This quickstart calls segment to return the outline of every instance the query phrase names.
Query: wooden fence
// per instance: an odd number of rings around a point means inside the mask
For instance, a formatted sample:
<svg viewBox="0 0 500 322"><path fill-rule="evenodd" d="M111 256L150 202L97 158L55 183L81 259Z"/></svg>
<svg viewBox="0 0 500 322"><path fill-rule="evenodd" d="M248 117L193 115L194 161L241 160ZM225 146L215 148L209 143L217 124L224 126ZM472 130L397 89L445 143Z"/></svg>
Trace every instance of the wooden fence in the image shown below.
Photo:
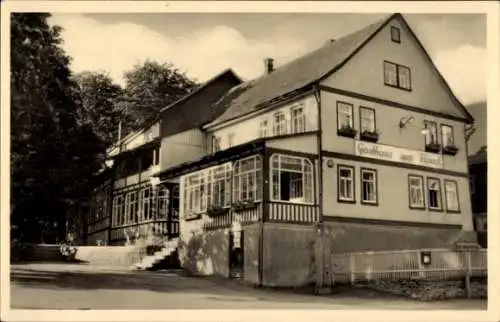
<svg viewBox="0 0 500 322"><path fill-rule="evenodd" d="M485 249L464 250L442 249L419 249L413 250L370 252L366 252L332 255L330 263L332 270L330 285L334 283L352 283L388 279L414 279L443 280L472 277L480 277L487 276L487 253Z"/></svg>

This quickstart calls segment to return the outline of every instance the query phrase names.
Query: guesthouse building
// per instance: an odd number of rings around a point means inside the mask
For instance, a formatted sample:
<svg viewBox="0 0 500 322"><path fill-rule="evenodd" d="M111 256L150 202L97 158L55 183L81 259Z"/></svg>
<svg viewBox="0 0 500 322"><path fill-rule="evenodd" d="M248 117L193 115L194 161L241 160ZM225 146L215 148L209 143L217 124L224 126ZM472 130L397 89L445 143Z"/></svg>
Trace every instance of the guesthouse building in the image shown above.
<svg viewBox="0 0 500 322"><path fill-rule="evenodd" d="M294 286L311 283L318 257L325 254L383 250L452 247L464 242L475 243L470 200L465 136L474 120L455 96L402 15L395 14L351 34L333 41L302 57L276 68L272 59L265 60L266 73L261 77L235 86L210 107L224 112L196 132L204 133L207 153L200 158L169 167L159 173L160 181L180 180L180 258L185 268L199 274L240 275L248 282L261 285Z"/></svg>

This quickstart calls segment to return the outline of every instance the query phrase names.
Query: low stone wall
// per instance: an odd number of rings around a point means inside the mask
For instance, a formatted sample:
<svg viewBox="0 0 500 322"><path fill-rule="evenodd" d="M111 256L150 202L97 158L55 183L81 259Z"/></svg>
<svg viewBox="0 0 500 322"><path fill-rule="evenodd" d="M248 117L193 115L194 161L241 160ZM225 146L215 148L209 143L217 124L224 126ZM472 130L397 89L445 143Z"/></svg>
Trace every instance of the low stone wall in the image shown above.
<svg viewBox="0 0 500 322"><path fill-rule="evenodd" d="M432 281L426 280L380 280L378 281L368 282L361 284L356 284L356 287L371 289L387 293L424 301L452 299L457 298L466 298L465 281L463 280ZM471 292L472 298L487 298L487 279L473 279L471 282Z"/></svg>
<svg viewBox="0 0 500 322"><path fill-rule="evenodd" d="M77 250L75 259L82 262L97 266L118 267L128 267L140 261L142 256L145 255L145 247L133 245L134 246L76 246Z"/></svg>

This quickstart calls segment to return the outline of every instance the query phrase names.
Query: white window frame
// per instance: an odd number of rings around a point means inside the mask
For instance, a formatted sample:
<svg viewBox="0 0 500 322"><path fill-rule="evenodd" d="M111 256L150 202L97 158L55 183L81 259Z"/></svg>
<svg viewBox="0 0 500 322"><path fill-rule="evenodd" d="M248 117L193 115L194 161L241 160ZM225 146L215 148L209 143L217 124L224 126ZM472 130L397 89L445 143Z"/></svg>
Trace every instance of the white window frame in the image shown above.
<svg viewBox="0 0 500 322"><path fill-rule="evenodd" d="M284 112L282 111L278 111L273 114L273 136L278 136L287 134L286 133L286 116Z"/></svg>
<svg viewBox="0 0 500 322"><path fill-rule="evenodd" d="M428 206L429 210L440 211L444 210L443 209L443 200L441 182L438 178L427 177L427 192ZM437 191L437 198L438 205L436 206L432 205L431 192L432 191ZM438 186L433 186L433 183L437 185Z"/></svg>
<svg viewBox="0 0 500 322"><path fill-rule="evenodd" d="M124 220L123 216L123 212L124 200L122 193L114 196L113 201L113 225L114 227L122 225Z"/></svg>
<svg viewBox="0 0 500 322"><path fill-rule="evenodd" d="M268 136L268 120L266 119L264 119L260 121L259 128L259 136L260 138L264 138Z"/></svg>
<svg viewBox="0 0 500 322"><path fill-rule="evenodd" d="M222 165L214 167L209 170L209 182L206 183L211 187L207 192L207 196L209 200L207 202L209 206L218 207L229 207L231 204L231 194L232 188L231 184L232 170L231 163L227 163Z"/></svg>
<svg viewBox="0 0 500 322"><path fill-rule="evenodd" d="M126 195L125 202L126 206L125 219L125 224L132 224L137 222L133 219L135 218L134 209L137 214L138 210L138 196L137 191L128 191Z"/></svg>
<svg viewBox="0 0 500 322"><path fill-rule="evenodd" d="M374 169L361 168L360 170L361 188L361 202L365 204L378 204L378 184L377 171ZM366 195L365 187L365 183L371 185L371 189L372 189L371 193L373 194L372 198L367 198L365 197L370 197L370 195ZM373 176L372 179L367 180L364 178L364 174L370 174Z"/></svg>
<svg viewBox="0 0 500 322"><path fill-rule="evenodd" d="M141 222L151 220L152 213L151 209L152 205L152 190L151 186L145 186L140 190L139 207L139 222ZM146 198L146 193L148 193L148 195Z"/></svg>
<svg viewBox="0 0 500 322"><path fill-rule="evenodd" d="M425 209L425 198L424 179L422 176L414 175L408 175L408 181L409 205L410 209ZM418 185L414 184L411 180L418 180ZM420 196L419 200L414 200L414 196Z"/></svg>
<svg viewBox="0 0 500 322"><path fill-rule="evenodd" d="M348 102L337 101L337 129L340 130L342 129L344 125L348 125L350 128L354 128L354 111L353 104L347 103ZM347 108L348 110L343 109L343 108ZM340 117L342 114L343 118ZM349 122L344 122L347 120Z"/></svg>
<svg viewBox="0 0 500 322"><path fill-rule="evenodd" d="M211 144L212 149L212 153L215 153L221 150L220 141L220 137L216 136L217 135L212 135Z"/></svg>
<svg viewBox="0 0 500 322"><path fill-rule="evenodd" d="M407 90L411 90L411 71L409 67L408 67L400 65L397 66L398 78L398 88L401 88ZM404 71L408 73L404 73L401 71Z"/></svg>
<svg viewBox="0 0 500 322"><path fill-rule="evenodd" d="M235 161L233 169L233 202L246 201L260 201L262 198L262 159L260 155L254 155L249 157ZM242 166L249 166L246 169Z"/></svg>
<svg viewBox="0 0 500 322"><path fill-rule="evenodd" d="M307 158L281 154L273 154L270 158L270 179L271 201L282 202L308 204L314 204L314 195L313 191L314 187L313 177L314 169L312 162ZM301 180L295 182L300 182L301 184L300 190L303 196L294 196L293 186L293 181L291 181L290 188L290 200L282 200L276 195L281 196L281 172L287 172L301 174ZM300 170L283 167L286 160L295 162L300 168Z"/></svg>
<svg viewBox="0 0 500 322"><path fill-rule="evenodd" d="M450 146L455 146L454 130L452 126L445 124L441 124L441 136L444 148L445 147Z"/></svg>
<svg viewBox="0 0 500 322"><path fill-rule="evenodd" d="M424 123L424 128L428 130L425 136L425 143L426 145L433 144L439 144L438 129L437 123L438 122L425 120Z"/></svg>
<svg viewBox="0 0 500 322"><path fill-rule="evenodd" d="M372 133L376 132L376 119L375 121L376 116L375 109L363 106L360 106L360 131L361 133L366 131L368 132L372 132ZM368 127L366 127L366 121L369 121L370 123ZM367 115L371 115L370 117L366 117Z"/></svg>
<svg viewBox="0 0 500 322"><path fill-rule="evenodd" d="M445 179L444 182L445 199L446 203L446 210L450 212L460 212L460 202L457 181L453 180ZM450 198L452 196L456 199L452 202L451 203L449 198Z"/></svg>
<svg viewBox="0 0 500 322"><path fill-rule="evenodd" d="M302 133L306 131L306 123L305 104L300 102L297 106L292 106L290 113L291 113L291 133L295 134L296 133Z"/></svg>
<svg viewBox="0 0 500 322"><path fill-rule="evenodd" d="M170 193L169 189L165 186L161 184L158 188L158 194L157 198L158 202L158 219L167 219L169 214L169 201Z"/></svg>
<svg viewBox="0 0 500 322"><path fill-rule="evenodd" d="M355 184L354 171L354 167L345 165L341 165L339 164L337 168L337 178L338 200L342 202L355 202ZM341 176L341 172L344 170L349 171L350 175L348 176ZM343 194L343 190L345 192L349 191L350 196ZM350 183L350 189L348 189L348 183ZM343 185L346 189L342 189Z"/></svg>
<svg viewBox="0 0 500 322"><path fill-rule="evenodd" d="M398 68L397 64L391 62L385 61L384 62L384 84L395 87L399 86L398 85Z"/></svg>

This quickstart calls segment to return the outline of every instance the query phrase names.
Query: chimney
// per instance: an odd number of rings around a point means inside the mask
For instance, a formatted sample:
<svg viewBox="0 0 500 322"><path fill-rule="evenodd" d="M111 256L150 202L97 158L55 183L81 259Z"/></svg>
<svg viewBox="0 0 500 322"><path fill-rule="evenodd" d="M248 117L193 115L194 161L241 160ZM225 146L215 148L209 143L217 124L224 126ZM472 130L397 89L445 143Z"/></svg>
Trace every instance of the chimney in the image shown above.
<svg viewBox="0 0 500 322"><path fill-rule="evenodd" d="M265 70L268 75L269 74L274 71L274 59L270 58L266 58L265 60L264 58Z"/></svg>

